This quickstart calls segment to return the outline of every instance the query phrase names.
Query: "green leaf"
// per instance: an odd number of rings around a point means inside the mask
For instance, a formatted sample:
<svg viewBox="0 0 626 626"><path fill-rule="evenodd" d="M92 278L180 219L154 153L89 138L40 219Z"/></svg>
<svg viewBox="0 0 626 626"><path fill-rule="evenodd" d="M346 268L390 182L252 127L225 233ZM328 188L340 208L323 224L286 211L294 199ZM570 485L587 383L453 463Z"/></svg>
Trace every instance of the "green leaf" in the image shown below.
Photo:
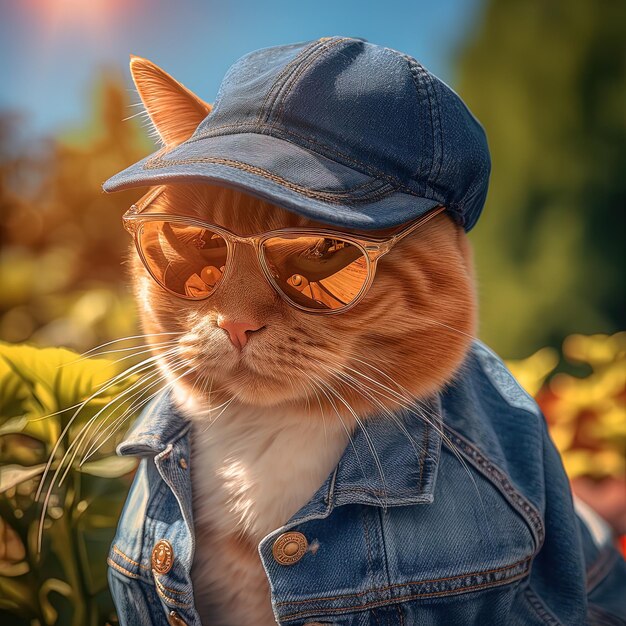
<svg viewBox="0 0 626 626"><path fill-rule="evenodd" d="M109 457L95 461L85 463L79 470L84 473L105 478L117 478L129 473L134 470L137 464L137 459L130 457Z"/></svg>
<svg viewBox="0 0 626 626"><path fill-rule="evenodd" d="M38 597L40 606L47 624L51 624L55 623L58 614L56 610L49 601L48 596L51 592L55 592L67 598L71 598L73 593L71 586L64 581L54 578L49 578L43 582L39 589Z"/></svg>
<svg viewBox="0 0 626 626"><path fill-rule="evenodd" d="M35 589L28 582L26 578L7 578L0 575L0 608L4 609L15 610L29 614L35 617L38 605L35 594Z"/></svg>
<svg viewBox="0 0 626 626"><path fill-rule="evenodd" d="M33 467L25 467L17 465L0 466L0 493L4 493L9 489L25 481L35 477L42 473L45 467L45 464L41 464Z"/></svg>

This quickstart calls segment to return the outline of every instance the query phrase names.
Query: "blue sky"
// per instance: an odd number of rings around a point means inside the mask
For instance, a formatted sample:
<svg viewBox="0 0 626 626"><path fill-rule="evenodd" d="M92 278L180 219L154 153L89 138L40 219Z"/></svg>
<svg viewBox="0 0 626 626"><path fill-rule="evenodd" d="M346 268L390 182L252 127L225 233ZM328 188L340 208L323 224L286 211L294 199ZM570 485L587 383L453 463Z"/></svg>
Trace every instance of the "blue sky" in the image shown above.
<svg viewBox="0 0 626 626"><path fill-rule="evenodd" d="M257 48L333 35L357 36L411 54L448 83L454 83L452 62L460 44L470 35L479 17L481 0L396 1L378 2L347 0L286 1L210 0L21 0L17 2L3 2L0 8L0 68L3 78L0 107L24 111L28 132L47 133L75 127L84 120L94 76L100 67L116 67L121 69L132 88L127 68L130 53L148 57L206 100L212 101L226 69L240 56Z"/></svg>

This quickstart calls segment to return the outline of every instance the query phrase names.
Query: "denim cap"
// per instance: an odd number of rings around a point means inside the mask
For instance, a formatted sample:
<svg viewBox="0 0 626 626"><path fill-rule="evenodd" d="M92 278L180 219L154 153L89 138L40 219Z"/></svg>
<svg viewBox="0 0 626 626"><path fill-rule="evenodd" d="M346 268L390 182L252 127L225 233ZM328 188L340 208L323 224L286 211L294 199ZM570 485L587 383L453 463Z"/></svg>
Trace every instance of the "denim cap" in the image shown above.
<svg viewBox="0 0 626 626"><path fill-rule="evenodd" d="M243 56L230 67L221 84L213 109L184 143L158 151L110 178L102 185L105 191L168 183L200 181L236 188L311 219L338 226L362 229L381 229L409 222L437 205L444 205L454 220L469 232L482 210L488 187L490 160L485 131L457 94L409 55L357 38L337 36L260 49Z"/></svg>

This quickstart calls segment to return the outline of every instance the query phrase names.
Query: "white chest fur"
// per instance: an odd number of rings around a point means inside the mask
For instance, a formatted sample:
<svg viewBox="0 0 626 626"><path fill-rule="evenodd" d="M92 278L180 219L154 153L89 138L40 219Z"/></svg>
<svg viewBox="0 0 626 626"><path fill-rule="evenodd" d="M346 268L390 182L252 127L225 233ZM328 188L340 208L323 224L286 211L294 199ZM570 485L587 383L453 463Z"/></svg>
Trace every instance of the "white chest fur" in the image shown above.
<svg viewBox="0 0 626 626"><path fill-rule="evenodd" d="M336 465L347 443L347 436L337 416L326 415L325 424L317 417L306 413L290 413L285 409L231 407L210 425L210 416L187 400L181 406L193 414L191 469L196 547L192 576L197 607L204 624L235 626L274 624L269 597L269 586L257 552L258 542L270 532L281 526L311 498Z"/></svg>

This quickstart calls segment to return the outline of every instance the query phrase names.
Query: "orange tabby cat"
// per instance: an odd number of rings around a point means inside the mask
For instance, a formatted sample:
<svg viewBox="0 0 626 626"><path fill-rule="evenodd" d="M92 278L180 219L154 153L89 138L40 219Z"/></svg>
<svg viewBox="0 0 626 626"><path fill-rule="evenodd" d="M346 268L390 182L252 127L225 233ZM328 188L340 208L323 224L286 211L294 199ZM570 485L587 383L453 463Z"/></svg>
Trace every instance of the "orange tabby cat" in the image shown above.
<svg viewBox="0 0 626 626"><path fill-rule="evenodd" d="M398 396L423 398L442 387L460 365L475 331L476 310L471 251L465 232L443 213L400 243L379 263L375 280L368 294L355 308L336 316L313 316L286 305L264 278L252 246L235 246L234 271L210 299L196 302L179 300L157 286L133 252L132 273L142 326L145 333L181 332L176 358L194 367L194 371L174 384L176 400L194 423L192 476L196 543L192 574L198 611L206 625L274 624L267 580L257 552L258 542L306 503L336 465L358 420L399 406ZM192 215L245 235L283 227L326 226L236 190L198 182L171 184L150 209L175 215ZM166 147L186 140L211 108L153 64L135 57L131 64L133 78L151 120ZM173 370L172 361L163 356L158 365L165 373ZM373 235L389 235L388 231L367 231Z"/></svg>

